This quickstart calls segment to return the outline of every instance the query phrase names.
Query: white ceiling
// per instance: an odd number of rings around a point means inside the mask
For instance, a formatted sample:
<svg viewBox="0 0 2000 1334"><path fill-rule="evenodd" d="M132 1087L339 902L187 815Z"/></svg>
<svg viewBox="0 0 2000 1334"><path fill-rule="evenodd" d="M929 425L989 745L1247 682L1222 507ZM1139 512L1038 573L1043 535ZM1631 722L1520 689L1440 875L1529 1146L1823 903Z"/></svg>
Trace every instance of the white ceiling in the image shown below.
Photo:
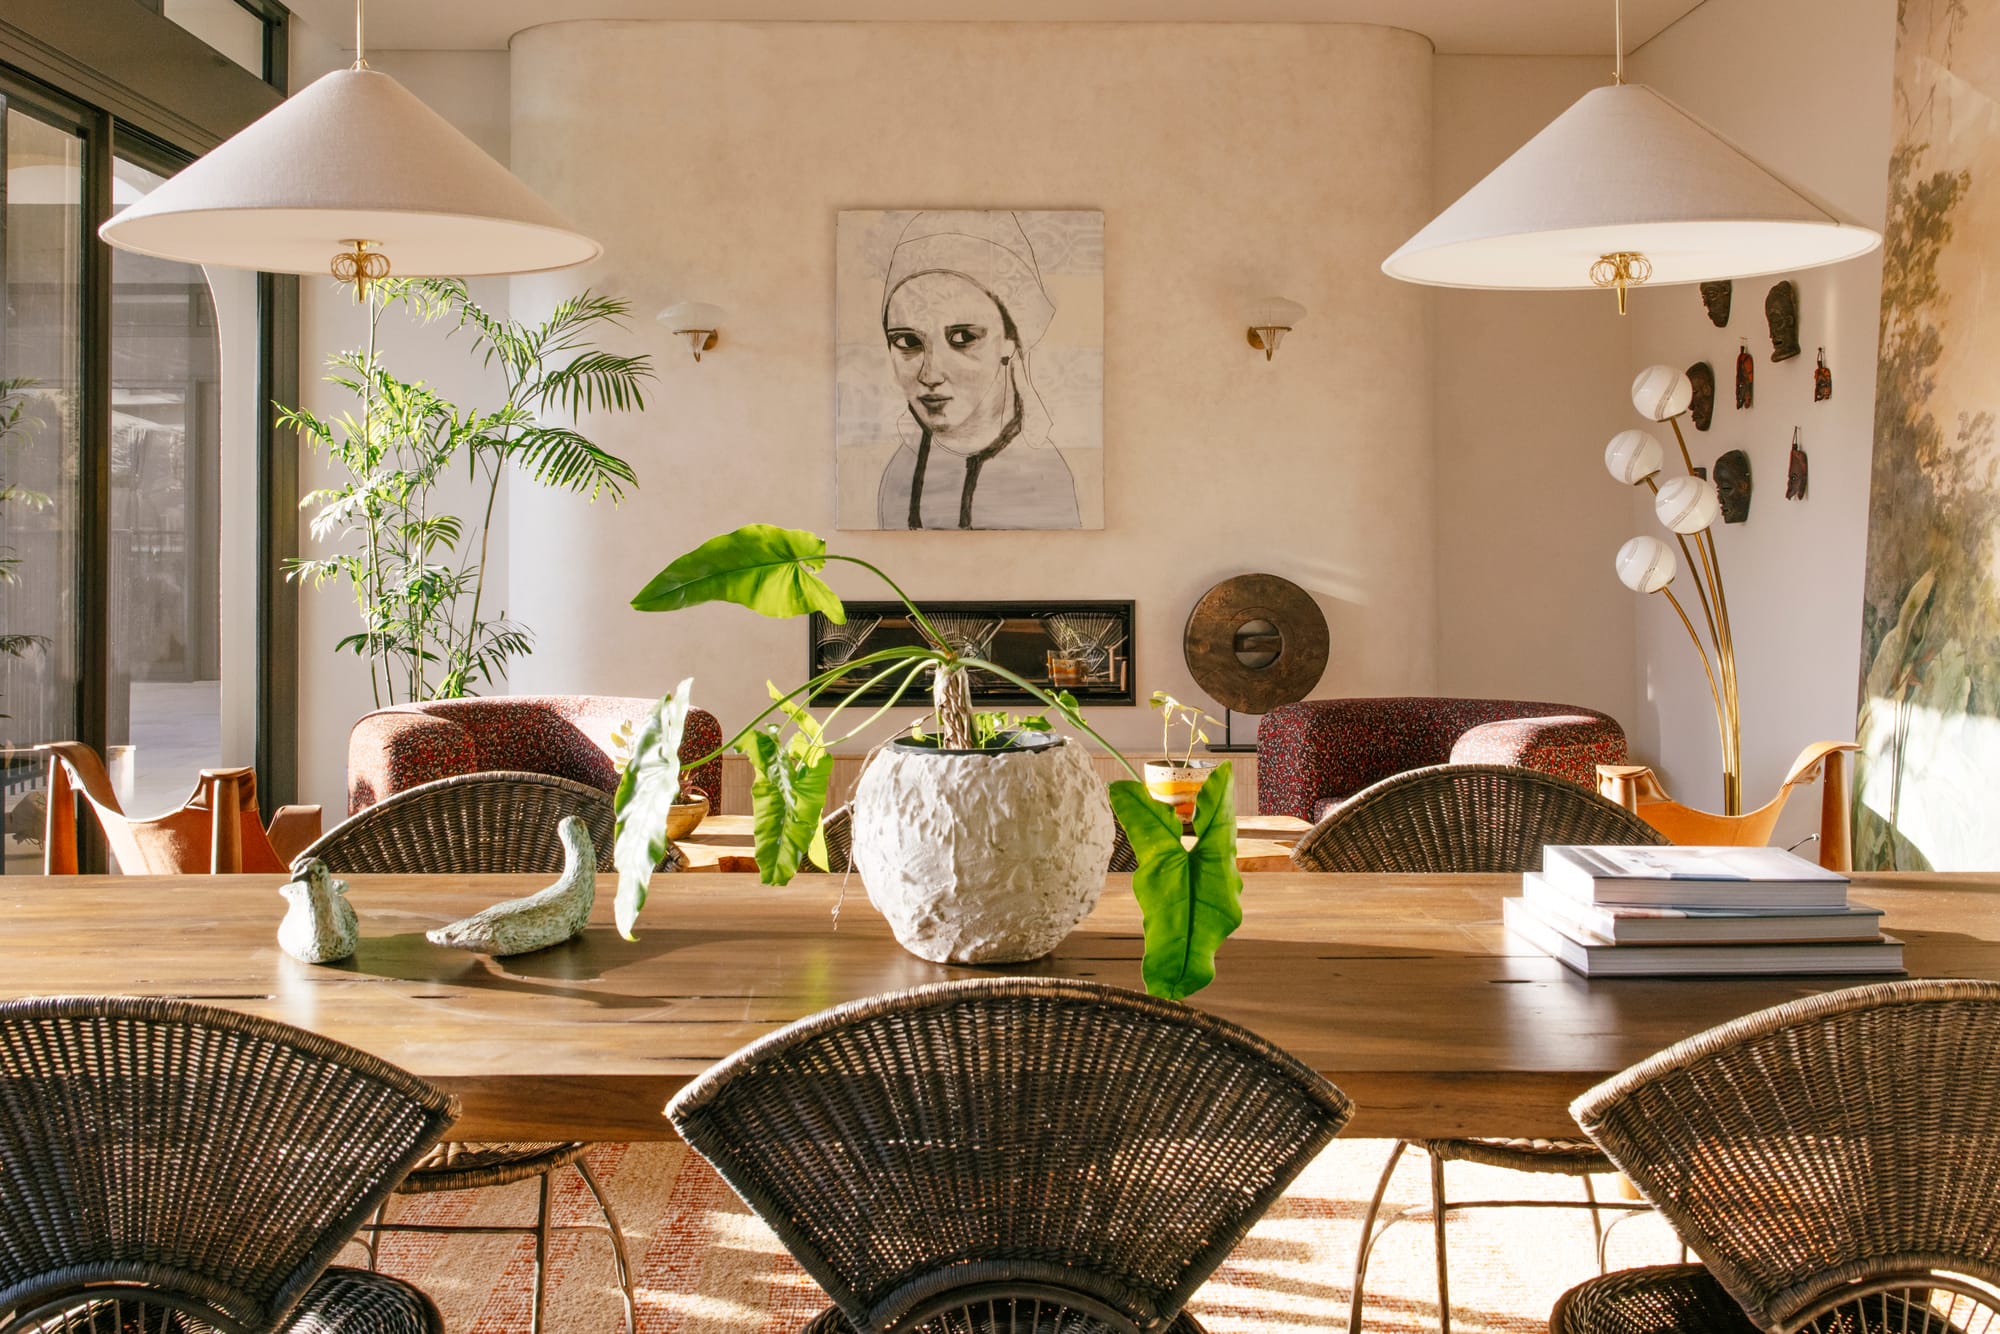
<svg viewBox="0 0 2000 1334"><path fill-rule="evenodd" d="M368 45L380 49L504 49L515 32L547 22L582 19L846 21L899 20L1358 22L1405 28L1424 34L1444 53L1606 55L1612 50L1612 0L664 0L393 0L368 7ZM1634 50L1705 0L1624 0L1626 49ZM355 0L289 0L301 21L351 50Z"/></svg>

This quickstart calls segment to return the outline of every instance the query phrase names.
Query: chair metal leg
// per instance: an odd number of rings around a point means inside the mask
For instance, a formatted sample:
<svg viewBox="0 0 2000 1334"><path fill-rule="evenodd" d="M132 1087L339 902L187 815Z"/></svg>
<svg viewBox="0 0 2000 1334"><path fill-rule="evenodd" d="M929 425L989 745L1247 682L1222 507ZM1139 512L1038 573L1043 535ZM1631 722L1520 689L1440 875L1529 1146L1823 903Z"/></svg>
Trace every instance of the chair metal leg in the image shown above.
<svg viewBox="0 0 2000 1334"><path fill-rule="evenodd" d="M586 1159L580 1157L574 1164L604 1217L611 1243L617 1280L624 1305L626 1334L636 1334L636 1300L625 1240L620 1222L605 1191L601 1187Z"/></svg>
<svg viewBox="0 0 2000 1334"><path fill-rule="evenodd" d="M534 1259L530 1334L541 1334L545 1288L548 1264L549 1227L552 1209L552 1172L543 1172L539 1179L539 1212L535 1232Z"/></svg>
<svg viewBox="0 0 2000 1334"><path fill-rule="evenodd" d="M366 1239L363 1243L368 1255L367 1269L372 1272L378 1269L379 1252L382 1225L385 1219L389 1201L385 1199L375 1212L366 1230Z"/></svg>
<svg viewBox="0 0 2000 1334"><path fill-rule="evenodd" d="M1450 1306L1448 1282L1448 1257L1446 1227L1447 1209L1445 1191L1443 1159L1435 1154L1429 1155L1440 1328L1440 1334L1450 1334Z"/></svg>
<svg viewBox="0 0 2000 1334"><path fill-rule="evenodd" d="M1363 1220L1352 1286L1349 1334L1361 1334L1365 1277L1372 1249L1378 1234L1375 1225L1384 1197L1400 1158L1409 1146L1407 1141L1397 1140L1389 1154Z"/></svg>
<svg viewBox="0 0 2000 1334"><path fill-rule="evenodd" d="M1584 1175L1582 1181L1584 1194L1589 1204L1589 1211L1595 1242L1595 1247L1601 1276L1607 1273L1606 1254L1606 1230L1602 1222L1593 1182L1589 1175Z"/></svg>

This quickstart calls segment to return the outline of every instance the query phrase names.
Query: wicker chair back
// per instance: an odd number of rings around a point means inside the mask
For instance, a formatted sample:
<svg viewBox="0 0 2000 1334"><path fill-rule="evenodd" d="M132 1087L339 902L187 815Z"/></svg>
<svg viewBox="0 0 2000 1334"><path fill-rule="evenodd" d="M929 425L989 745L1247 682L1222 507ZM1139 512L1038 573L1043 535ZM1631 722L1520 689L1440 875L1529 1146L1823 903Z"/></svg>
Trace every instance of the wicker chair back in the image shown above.
<svg viewBox="0 0 2000 1334"><path fill-rule="evenodd" d="M1542 848L1550 844L1660 845L1669 841L1636 815L1565 778L1520 767L1448 764L1408 771L1370 786L1324 816L1293 848L1293 865L1306 871L1378 873L1510 873L1540 869Z"/></svg>
<svg viewBox="0 0 2000 1334"><path fill-rule="evenodd" d="M778 1031L731 1056L686 1087L667 1108L675 1126L769 1225L859 1331L888 1331L994 1290L1074 1293L1073 1311L1109 1308L1143 1329L1162 1329L1301 1169L1350 1119L1352 1103L1317 1073L1250 1033L1191 1008L1100 984L1045 978L999 978L933 985L841 1006Z"/></svg>
<svg viewBox="0 0 2000 1334"><path fill-rule="evenodd" d="M614 869L615 816L611 795L582 783L544 774L499 771L474 773L433 781L396 793L348 818L299 854L293 866L313 857L324 861L334 874L557 874L564 869L564 853L556 830L562 818L574 814L587 825L600 870Z"/></svg>
<svg viewBox="0 0 2000 1334"><path fill-rule="evenodd" d="M171 1309L193 1314L201 1327L258 1334L274 1327L456 1117L455 1101L416 1077L356 1050L286 1025L181 1000L55 997L0 1005L0 1330L67 1329L172 1328L158 1313Z"/></svg>
<svg viewBox="0 0 2000 1334"><path fill-rule="evenodd" d="M1583 1094L1571 1107L1580 1125L1640 1188L1760 1329L1795 1329L1874 1290L1956 1291L1956 1287L1911 1281L1941 1271L2000 1286L2000 1079L1992 1055L2000 1046L2000 982L1921 980L1845 989L1766 1010L1687 1039Z"/></svg>

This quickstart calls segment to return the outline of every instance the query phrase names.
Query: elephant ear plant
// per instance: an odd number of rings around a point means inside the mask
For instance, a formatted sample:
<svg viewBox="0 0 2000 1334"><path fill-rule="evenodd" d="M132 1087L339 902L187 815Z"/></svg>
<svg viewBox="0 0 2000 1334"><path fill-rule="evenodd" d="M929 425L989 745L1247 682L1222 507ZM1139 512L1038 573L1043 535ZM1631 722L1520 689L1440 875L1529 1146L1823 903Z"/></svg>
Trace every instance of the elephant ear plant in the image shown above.
<svg viewBox="0 0 2000 1334"><path fill-rule="evenodd" d="M1073 697L1044 689L993 662L957 650L885 572L866 561L829 552L821 537L799 530L752 524L712 539L666 566L632 601L639 610L665 612L717 601L737 603L769 617L787 618L819 612L837 625L845 622L844 604L820 575L829 561L859 566L877 576L902 600L923 642L866 653L775 697L774 703L720 749L739 748L752 762L756 858L766 884L786 884L816 846L833 763L832 748L876 724L927 676L936 738L948 750L1011 750L1040 720L1001 727L971 709L969 675L982 672L1010 683L1118 757L1131 777L1110 783L1108 799L1139 860L1133 884L1144 918L1143 982L1152 994L1180 1000L1213 981L1215 951L1242 921L1230 766L1220 765L1197 796L1192 849L1182 844L1183 824L1172 808L1151 798L1132 763L1087 725ZM645 900L650 873L667 852L666 816L679 780L679 750L691 681L682 681L641 727L617 792L618 928L628 937ZM860 690L817 720L804 708L814 693L841 676L858 670L889 692L886 702L842 730L843 717Z"/></svg>

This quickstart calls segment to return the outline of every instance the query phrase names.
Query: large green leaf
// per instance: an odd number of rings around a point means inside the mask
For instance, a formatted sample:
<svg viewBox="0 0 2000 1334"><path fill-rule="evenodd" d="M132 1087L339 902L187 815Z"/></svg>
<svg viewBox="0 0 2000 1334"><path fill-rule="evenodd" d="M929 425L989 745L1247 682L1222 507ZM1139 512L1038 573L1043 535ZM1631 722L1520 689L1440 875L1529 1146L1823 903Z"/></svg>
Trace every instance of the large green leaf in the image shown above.
<svg viewBox="0 0 2000 1334"><path fill-rule="evenodd" d="M787 618L819 611L835 624L845 623L843 604L818 573L826 561L825 540L809 532L754 523L714 538L669 564L633 599L632 606L643 611L669 611L714 601L731 601L770 617Z"/></svg>
<svg viewBox="0 0 2000 1334"><path fill-rule="evenodd" d="M1240 924L1242 879L1236 863L1236 830L1230 764L1219 764L1198 793L1194 817L1195 843L1191 850L1181 843L1182 824L1172 807L1154 800L1139 781L1123 780L1110 784L1110 801L1138 857L1133 889L1143 913L1144 949L1142 976L1149 994L1180 1000L1211 984L1215 975L1214 955L1221 944Z"/></svg>
<svg viewBox="0 0 2000 1334"><path fill-rule="evenodd" d="M651 875L668 850L666 827L670 808L678 798L680 786L680 750L688 711L691 677L655 706L633 740L630 760L621 777L614 799L616 812L615 855L619 877L614 917L621 936L633 940L632 928L646 900Z"/></svg>
<svg viewBox="0 0 2000 1334"><path fill-rule="evenodd" d="M763 884L786 885L796 875L814 840L827 795L833 767L833 756L822 751L781 744L775 735L767 731L750 732L739 748L753 763L752 801L755 854Z"/></svg>

